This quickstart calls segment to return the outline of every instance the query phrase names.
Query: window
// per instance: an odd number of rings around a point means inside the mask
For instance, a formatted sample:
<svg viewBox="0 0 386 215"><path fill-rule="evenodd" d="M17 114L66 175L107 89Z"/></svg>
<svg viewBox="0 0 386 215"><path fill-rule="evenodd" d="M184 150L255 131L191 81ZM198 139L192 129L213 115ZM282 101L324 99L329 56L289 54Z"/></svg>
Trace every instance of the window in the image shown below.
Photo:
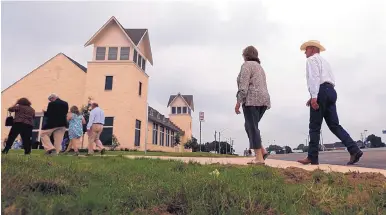
<svg viewBox="0 0 386 215"><path fill-rule="evenodd" d="M136 50L134 49L133 61L136 63L137 63L137 55L138 55Z"/></svg>
<svg viewBox="0 0 386 215"><path fill-rule="evenodd" d="M177 107L177 114L181 114L181 107Z"/></svg>
<svg viewBox="0 0 386 215"><path fill-rule="evenodd" d="M163 126L161 126L160 129L160 146L164 146L164 131L165 131Z"/></svg>
<svg viewBox="0 0 386 215"><path fill-rule="evenodd" d="M105 83L105 90L112 90L113 84L113 76L106 76Z"/></svg>
<svg viewBox="0 0 386 215"><path fill-rule="evenodd" d="M183 107L183 113L186 114L187 112L187 107Z"/></svg>
<svg viewBox="0 0 386 215"><path fill-rule="evenodd" d="M134 145L136 146L140 146L140 134L141 126L141 122L140 120L136 120L135 135Z"/></svg>
<svg viewBox="0 0 386 215"><path fill-rule="evenodd" d="M118 48L119 47L109 47L108 58L108 60L117 60Z"/></svg>
<svg viewBox="0 0 386 215"><path fill-rule="evenodd" d="M173 147L174 147L175 142L174 137L174 131L171 131L170 142L170 146Z"/></svg>
<svg viewBox="0 0 386 215"><path fill-rule="evenodd" d="M153 139L152 143L155 145L157 145L158 135L158 124L154 123L153 123Z"/></svg>
<svg viewBox="0 0 386 215"><path fill-rule="evenodd" d="M43 117L34 117L33 126L33 130L39 130L40 129L40 125L41 119Z"/></svg>
<svg viewBox="0 0 386 215"><path fill-rule="evenodd" d="M120 54L120 60L129 60L130 47L121 47Z"/></svg>
<svg viewBox="0 0 386 215"><path fill-rule="evenodd" d="M143 59L141 55L139 53L138 58L137 65L141 68L142 63L142 59Z"/></svg>
<svg viewBox="0 0 386 215"><path fill-rule="evenodd" d="M146 60L144 59L142 59L142 70L145 71L146 67Z"/></svg>
<svg viewBox="0 0 386 215"><path fill-rule="evenodd" d="M112 145L113 128L114 118L115 117L105 117L105 122L102 133L101 133L100 137L100 141L101 141L103 145Z"/></svg>
<svg viewBox="0 0 386 215"><path fill-rule="evenodd" d="M191 115L191 109L189 107L188 110L189 115Z"/></svg>
<svg viewBox="0 0 386 215"><path fill-rule="evenodd" d="M167 147L170 146L170 131L167 127L166 132L166 145Z"/></svg>
<svg viewBox="0 0 386 215"><path fill-rule="evenodd" d="M105 60L106 51L106 47L97 47L96 52L96 60Z"/></svg>
<svg viewBox="0 0 386 215"><path fill-rule="evenodd" d="M172 107L172 114L176 114L176 107Z"/></svg>
<svg viewBox="0 0 386 215"><path fill-rule="evenodd" d="M140 97L142 93L142 84L143 83L139 82L139 93Z"/></svg>
<svg viewBox="0 0 386 215"><path fill-rule="evenodd" d="M114 121L114 117L105 117L105 122L104 126L113 126Z"/></svg>

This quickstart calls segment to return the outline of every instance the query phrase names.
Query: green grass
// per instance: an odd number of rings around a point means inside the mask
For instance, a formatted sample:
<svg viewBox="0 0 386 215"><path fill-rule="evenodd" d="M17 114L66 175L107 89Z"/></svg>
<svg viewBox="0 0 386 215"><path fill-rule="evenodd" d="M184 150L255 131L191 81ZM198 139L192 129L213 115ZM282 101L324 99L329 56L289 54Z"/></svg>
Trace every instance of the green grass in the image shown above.
<svg viewBox="0 0 386 215"><path fill-rule="evenodd" d="M146 153L142 151L122 151L119 150L115 151L107 151L106 154L109 155L124 155L151 156L161 156L182 157L232 157L236 158L241 157L242 159L242 156L231 155L221 154L216 154L204 152L151 152L151 151ZM42 150L32 150L32 154L38 155L42 155L46 151ZM13 154L11 153L23 154L25 150L12 150L8 153Z"/></svg>
<svg viewBox="0 0 386 215"><path fill-rule="evenodd" d="M345 175L337 173L326 174L320 171L308 172L294 168L285 170L259 166L202 165L195 163L186 164L181 162L155 159L128 159L121 156L111 157L81 157L63 156L49 157L38 155L26 156L13 153L2 156L1 188L2 210L4 214L102 214L190 214L194 215L209 214L292 214L296 215L309 214L386 214L386 192L385 177L375 174L359 174L353 173ZM209 174L217 169L219 176Z"/></svg>

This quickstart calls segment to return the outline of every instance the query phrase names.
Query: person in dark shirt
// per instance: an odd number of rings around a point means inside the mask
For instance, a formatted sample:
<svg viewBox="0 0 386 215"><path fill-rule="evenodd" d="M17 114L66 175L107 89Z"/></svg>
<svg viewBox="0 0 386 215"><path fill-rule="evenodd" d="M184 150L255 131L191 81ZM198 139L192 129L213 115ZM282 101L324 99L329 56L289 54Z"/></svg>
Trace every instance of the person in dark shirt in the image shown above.
<svg viewBox="0 0 386 215"><path fill-rule="evenodd" d="M69 109L67 102L62 100L55 94L51 94L48 98L49 102L47 109L44 113L44 117L47 119L42 129L41 135L41 139L42 143L47 155L50 155L54 153L57 154L61 151L61 144L63 140L63 137L65 133L67 125L67 121L66 117ZM54 138L54 146L50 139L51 134Z"/></svg>
<svg viewBox="0 0 386 215"><path fill-rule="evenodd" d="M31 102L26 98L20 98L16 104L8 109L9 112L15 112L15 117L13 122L14 122L8 136L5 148L3 149L2 153L7 154L11 148L16 138L20 134L22 141L24 145L24 151L26 155L31 153L31 142L33 126L33 122L35 114L35 110L31 106Z"/></svg>

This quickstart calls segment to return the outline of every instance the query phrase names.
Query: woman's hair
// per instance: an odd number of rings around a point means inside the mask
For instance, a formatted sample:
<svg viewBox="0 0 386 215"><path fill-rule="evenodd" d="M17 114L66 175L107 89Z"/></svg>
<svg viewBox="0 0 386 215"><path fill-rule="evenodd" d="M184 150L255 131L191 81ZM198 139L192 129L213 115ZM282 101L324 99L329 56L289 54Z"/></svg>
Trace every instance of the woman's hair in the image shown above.
<svg viewBox="0 0 386 215"><path fill-rule="evenodd" d="M243 51L243 55L246 61L255 61L259 63L259 64L261 63L260 60L258 56L258 52L256 48L252 46L250 46L246 47Z"/></svg>
<svg viewBox="0 0 386 215"><path fill-rule="evenodd" d="M80 112L77 106L73 106L70 108L70 112L76 114L76 115L80 115Z"/></svg>
<svg viewBox="0 0 386 215"><path fill-rule="evenodd" d="M20 98L16 103L16 104L26 106L31 106L31 102L26 98Z"/></svg>

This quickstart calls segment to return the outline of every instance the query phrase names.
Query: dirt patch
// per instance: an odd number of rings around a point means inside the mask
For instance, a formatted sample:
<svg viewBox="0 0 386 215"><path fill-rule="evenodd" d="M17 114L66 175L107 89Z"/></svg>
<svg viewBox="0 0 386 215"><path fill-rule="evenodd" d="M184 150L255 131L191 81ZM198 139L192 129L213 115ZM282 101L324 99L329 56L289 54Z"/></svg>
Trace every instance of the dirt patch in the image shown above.
<svg viewBox="0 0 386 215"><path fill-rule="evenodd" d="M35 192L39 192L47 195L48 194L60 195L67 194L73 194L69 188L63 185L58 184L53 182L48 182L42 181L44 182L37 182L30 184L23 188L23 191Z"/></svg>
<svg viewBox="0 0 386 215"><path fill-rule="evenodd" d="M279 173L283 175L286 183L297 183L311 180L312 178L312 173L306 170L300 168L292 167L287 167L289 168L282 169L278 169Z"/></svg>
<svg viewBox="0 0 386 215"><path fill-rule="evenodd" d="M3 212L4 214L5 215L26 215L27 213L25 209L23 207L22 209L18 208L17 208L15 204L13 204L5 208Z"/></svg>
<svg viewBox="0 0 386 215"><path fill-rule="evenodd" d="M354 172L344 173L346 179L348 180L349 184L356 186L360 184L372 187L381 188L385 188L386 190L386 178L383 174L379 173L364 173Z"/></svg>
<svg viewBox="0 0 386 215"><path fill-rule="evenodd" d="M188 205L187 199L185 194L184 191L180 191L172 200L167 206L166 211L171 214L175 214L178 215L182 214L186 214Z"/></svg>

